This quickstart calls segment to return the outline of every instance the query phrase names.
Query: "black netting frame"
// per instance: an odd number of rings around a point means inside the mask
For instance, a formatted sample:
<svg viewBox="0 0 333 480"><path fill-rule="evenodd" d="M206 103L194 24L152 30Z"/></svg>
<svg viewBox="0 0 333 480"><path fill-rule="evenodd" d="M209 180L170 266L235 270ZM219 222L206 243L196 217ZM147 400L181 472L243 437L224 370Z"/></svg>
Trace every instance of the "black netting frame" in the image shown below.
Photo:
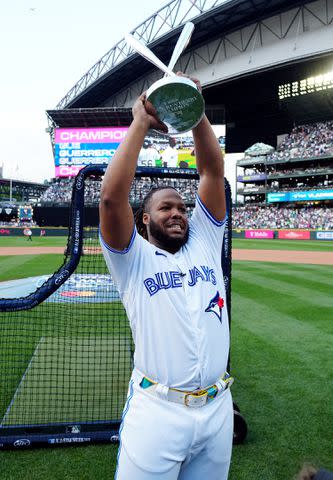
<svg viewBox="0 0 333 480"><path fill-rule="evenodd" d="M31 294L20 298L0 299L0 321L2 333L0 337L0 449L37 446L48 446L117 441L122 411L126 398L128 382L132 368L133 344L126 314L105 264L98 240L98 228L85 225L85 190L87 181L100 181L107 166L90 165L81 170L75 179L73 187L69 234L63 262L59 269L37 286ZM228 216L222 258L228 304L229 323L231 319L231 198L230 185L226 180L226 189ZM165 169L159 170L137 168L136 178L148 177L153 185L160 179L177 182L181 177L198 181L198 172ZM79 298L72 293L79 291ZM70 290L73 284L77 290Z"/></svg>

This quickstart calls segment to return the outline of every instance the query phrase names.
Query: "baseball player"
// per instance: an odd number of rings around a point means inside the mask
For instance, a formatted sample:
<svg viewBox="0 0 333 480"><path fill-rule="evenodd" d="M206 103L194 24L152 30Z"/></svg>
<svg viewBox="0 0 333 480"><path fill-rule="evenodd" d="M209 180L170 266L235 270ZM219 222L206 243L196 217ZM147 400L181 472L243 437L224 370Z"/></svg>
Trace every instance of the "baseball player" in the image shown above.
<svg viewBox="0 0 333 480"><path fill-rule="evenodd" d="M169 144L162 154L162 161L164 166L169 167L176 168L178 165L178 153L175 147L176 145L176 139L172 137L169 137Z"/></svg>
<svg viewBox="0 0 333 480"><path fill-rule="evenodd" d="M120 428L120 441L116 474L116 480L227 480L231 455L233 432L233 406L229 387L232 380L226 371L229 348L229 331L223 274L221 270L221 252L226 216L223 161L221 150L206 115L193 131L200 180L193 216L188 221L184 201L175 189L167 187L152 190L144 200L140 226L136 227L128 199L140 149L149 128L159 129L165 132L167 128L145 107L146 99L143 93L133 105L133 121L105 174L101 190L100 213L100 239L106 263L118 289L129 319L135 345L134 366Z"/></svg>

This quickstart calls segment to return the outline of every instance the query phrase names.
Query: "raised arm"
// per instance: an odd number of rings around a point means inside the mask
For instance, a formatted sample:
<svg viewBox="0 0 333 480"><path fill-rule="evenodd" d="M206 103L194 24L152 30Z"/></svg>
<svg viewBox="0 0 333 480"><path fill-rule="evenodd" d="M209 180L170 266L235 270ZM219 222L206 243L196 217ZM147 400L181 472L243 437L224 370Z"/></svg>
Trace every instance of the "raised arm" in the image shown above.
<svg viewBox="0 0 333 480"><path fill-rule="evenodd" d="M215 219L220 221L224 219L226 212L226 205L224 183L224 161L221 148L206 115L204 115L203 119L192 131L194 140L196 160L197 167L200 178L198 193L201 200ZM201 86L199 81L192 78L197 85L198 89L201 90Z"/></svg>
<svg viewBox="0 0 333 480"><path fill-rule="evenodd" d="M119 146L106 171L102 183L99 210L100 216L100 227L102 236L104 240L110 247L120 251L125 249L129 244L134 226L134 220L132 211L129 201L129 193L135 173L138 158L143 142L149 128L153 128L165 131L166 127L152 115L147 113L145 106L145 93L137 99L132 109L133 119L126 136L123 141Z"/></svg>
<svg viewBox="0 0 333 480"><path fill-rule="evenodd" d="M224 161L220 146L211 126L205 115L198 126L193 129L193 134L195 149L197 167L200 178L198 190L199 197L215 219L220 221L225 218L226 210L226 205L224 181Z"/></svg>

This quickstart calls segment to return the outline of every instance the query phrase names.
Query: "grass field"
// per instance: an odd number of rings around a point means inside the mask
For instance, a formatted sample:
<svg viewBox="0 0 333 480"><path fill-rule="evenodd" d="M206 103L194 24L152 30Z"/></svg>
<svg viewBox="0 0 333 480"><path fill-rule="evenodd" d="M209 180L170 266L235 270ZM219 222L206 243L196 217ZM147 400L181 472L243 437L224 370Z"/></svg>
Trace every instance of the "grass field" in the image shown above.
<svg viewBox="0 0 333 480"><path fill-rule="evenodd" d="M261 249L284 250L292 250L315 251L333 251L333 241L302 240L282 240L276 239L272 240L260 239L244 239L234 238L232 241L233 248L238 249Z"/></svg>
<svg viewBox="0 0 333 480"><path fill-rule="evenodd" d="M0 282L5 281L30 277L50 274L56 271L62 264L64 260L64 255L56 254L44 254L40 255L18 255L0 256Z"/></svg>
<svg viewBox="0 0 333 480"><path fill-rule="evenodd" d="M51 237L33 237L33 241L28 241L26 237L21 236L19 237L12 236L10 237L0 237L0 247L33 247L46 246L65 247L67 243L67 237L63 236L55 237L57 236Z"/></svg>
<svg viewBox="0 0 333 480"><path fill-rule="evenodd" d="M332 316L333 300L332 293L333 283L332 266L318 265L303 265L234 261L233 265L232 294L232 325L231 370L236 379L232 388L234 398L248 424L248 436L244 444L234 447L229 480L291 480L304 461L333 470L332 439L332 406L333 402L332 385L333 369L332 354L333 327ZM33 480L46 479L85 480L113 478L118 447L111 445L92 446L0 452L0 479L11 480L27 476ZM0 280L6 275L8 279L18 275L31 276L31 271L42 273L52 273L53 264L49 256L27 256L29 260L22 261L17 257L0 258ZM316 247L331 248L329 242L281 241L282 246L288 248L296 245ZM250 240L243 243L244 248L272 248L276 241ZM67 322L64 315L59 315L59 321ZM53 255L60 264L63 257ZM233 247L242 248L235 239Z"/></svg>

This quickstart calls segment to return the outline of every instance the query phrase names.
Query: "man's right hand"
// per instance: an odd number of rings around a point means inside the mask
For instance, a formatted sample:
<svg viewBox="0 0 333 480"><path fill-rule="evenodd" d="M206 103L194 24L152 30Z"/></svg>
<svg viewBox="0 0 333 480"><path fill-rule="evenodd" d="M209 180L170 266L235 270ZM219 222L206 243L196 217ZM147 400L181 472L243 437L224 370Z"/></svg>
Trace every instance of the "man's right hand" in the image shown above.
<svg viewBox="0 0 333 480"><path fill-rule="evenodd" d="M166 125L158 119L155 108L153 106L146 98L146 92L144 92L136 101L133 106L132 111L134 121L135 120L141 120L142 124L146 126L147 129L153 129L161 131L167 134L168 129Z"/></svg>

